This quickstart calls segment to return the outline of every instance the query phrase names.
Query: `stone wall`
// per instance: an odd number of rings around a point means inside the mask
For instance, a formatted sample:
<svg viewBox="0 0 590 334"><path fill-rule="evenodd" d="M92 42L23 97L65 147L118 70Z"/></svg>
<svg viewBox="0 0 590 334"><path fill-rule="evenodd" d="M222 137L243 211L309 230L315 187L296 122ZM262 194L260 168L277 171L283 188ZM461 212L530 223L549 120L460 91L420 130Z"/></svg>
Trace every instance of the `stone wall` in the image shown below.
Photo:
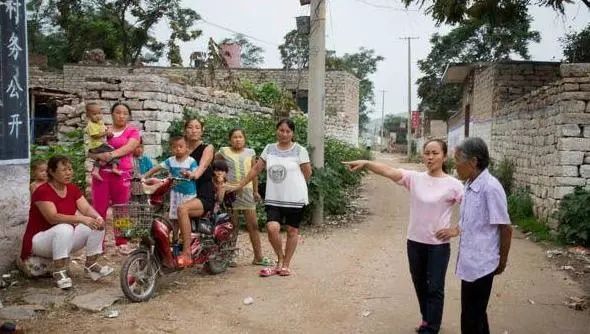
<svg viewBox="0 0 590 334"><path fill-rule="evenodd" d="M155 75L129 75L113 77L87 77L78 84L76 91L85 102L98 102L103 108L105 124L110 122L110 117L106 117L112 105L117 102L124 102L130 107L132 115L132 123L141 131L146 155L155 158L162 154L161 142L168 139L167 130L173 120L181 119L184 107L193 108L198 110L205 114L218 114L224 116L230 116L244 113L271 117L273 113L272 109L259 106L256 102L245 100L237 94L175 83L166 78ZM77 129L83 129L86 124L84 109L84 104L75 102L71 105L60 107L58 111L58 140L63 142L69 140L65 134Z"/></svg>
<svg viewBox="0 0 590 334"><path fill-rule="evenodd" d="M557 209L559 201L576 186L590 187L590 64L565 64L560 66L561 79L542 87L503 105L503 108L496 109L492 129L492 139L490 143L491 156L496 160L507 158L516 163L514 178L518 186L528 187L533 198L536 215L541 218L548 218L551 223L555 223L549 216ZM501 91L502 94L510 94L510 88Z"/></svg>
<svg viewBox="0 0 590 334"><path fill-rule="evenodd" d="M453 148L465 138L466 110L469 110L469 137L480 137L487 142L492 141L492 125L495 112L508 103L532 91L557 80L560 78L559 63L551 62L507 61L494 63L477 64L463 83L463 93L460 110L448 119L449 137L449 146Z"/></svg>
<svg viewBox="0 0 590 334"><path fill-rule="evenodd" d="M30 79L30 87L44 87L72 92L83 93L88 78L105 77L115 78L124 76L153 75L169 78L174 82L181 82L188 85L227 88L234 79L247 80L256 83L275 82L280 86L293 92L297 90L308 91L308 71L287 71L280 69L248 69L216 70L213 79L206 70L193 68L171 67L131 67L80 65L65 65L62 73L51 73L41 72L35 69L31 70ZM327 135L346 141L354 145L358 144L359 129L358 125L359 101L359 80L350 73L341 71L326 71L326 95L325 99L326 115L326 129Z"/></svg>
<svg viewBox="0 0 590 334"><path fill-rule="evenodd" d="M28 217L28 209L30 204L29 183L29 164L21 165L0 165L0 177L5 185L0 193L0 231L0 273L5 273L8 268L13 262L20 251L20 236L23 235Z"/></svg>

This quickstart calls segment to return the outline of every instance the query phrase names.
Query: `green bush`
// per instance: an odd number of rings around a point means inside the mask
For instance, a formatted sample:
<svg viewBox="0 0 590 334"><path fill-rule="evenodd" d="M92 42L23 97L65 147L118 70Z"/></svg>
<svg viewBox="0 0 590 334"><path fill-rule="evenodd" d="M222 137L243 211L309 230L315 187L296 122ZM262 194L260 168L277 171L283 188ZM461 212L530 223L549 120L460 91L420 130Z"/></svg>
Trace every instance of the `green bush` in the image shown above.
<svg viewBox="0 0 590 334"><path fill-rule="evenodd" d="M558 211L556 213L556 217L559 223L559 227L558 230L561 236L567 243L578 244L588 247L590 243L590 191L585 190L581 187L576 187L573 193L567 195L561 200Z"/></svg>
<svg viewBox="0 0 590 334"><path fill-rule="evenodd" d="M527 188L517 188L513 193L509 195L507 199L508 203L508 211L513 224L517 224L523 232L528 232L532 233L534 240L539 241L553 240L554 239L550 232L550 228L545 224L534 217L533 206L533 202Z"/></svg>
<svg viewBox="0 0 590 334"><path fill-rule="evenodd" d="M496 177L502 185L507 196L512 193L513 183L513 177L515 166L513 162L507 158L503 158L497 165L493 160L489 168L490 173Z"/></svg>
<svg viewBox="0 0 590 334"><path fill-rule="evenodd" d="M523 188L519 188L507 197L508 206L508 210L510 217L514 220L530 217L534 217L533 208L533 202L531 197L527 190Z"/></svg>
<svg viewBox="0 0 590 334"><path fill-rule="evenodd" d="M234 88L243 98L259 102L261 106L272 108L276 111L278 115L288 115L289 111L298 109L296 102L290 93L281 89L275 82L269 82L257 85L247 80L241 82Z"/></svg>
<svg viewBox="0 0 590 334"><path fill-rule="evenodd" d="M46 161L53 156L58 155L65 155L71 159L74 172L74 179L73 181L83 192L86 188L86 172L85 168L86 150L84 145L83 134L82 130L76 130L66 134L67 137L72 141L70 144L62 145L45 146L31 145L31 153L32 161L40 160L44 160Z"/></svg>
<svg viewBox="0 0 590 334"><path fill-rule="evenodd" d="M309 186L310 200L311 204L308 208L307 217L311 208L317 201L320 190L324 195L324 210L327 215L340 214L344 213L348 206L350 188L360 185L361 175L349 171L341 162L346 160L365 159L370 158L370 152L350 145L338 140L327 138L325 144L325 168L321 171L315 169ZM217 149L223 146L229 146L228 134L232 128L237 127L244 129L247 139L247 146L255 150L259 155L267 144L276 142L276 120L272 118L247 115L229 118L212 115L200 117L198 113L187 109L183 119L193 118L195 117L204 121L205 125L204 141L211 144ZM292 118L296 125L295 140L303 145L307 145L307 119L303 117ZM171 135L182 135L184 120L178 120L172 123L168 131ZM264 223L262 212L259 208L259 222ZM265 175L260 175L259 179L262 184L265 180ZM169 151L168 145L164 143L164 152ZM165 152L164 156L170 155Z"/></svg>

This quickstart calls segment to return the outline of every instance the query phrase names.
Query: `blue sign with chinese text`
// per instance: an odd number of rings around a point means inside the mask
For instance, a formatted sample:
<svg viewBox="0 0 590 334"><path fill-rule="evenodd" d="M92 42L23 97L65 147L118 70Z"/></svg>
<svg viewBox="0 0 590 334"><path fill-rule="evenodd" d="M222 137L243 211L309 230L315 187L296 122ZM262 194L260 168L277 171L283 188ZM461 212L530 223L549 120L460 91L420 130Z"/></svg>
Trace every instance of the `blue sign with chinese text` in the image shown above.
<svg viewBox="0 0 590 334"><path fill-rule="evenodd" d="M27 83L28 66L27 61L26 19L25 8L25 0L0 0L0 35L1 39L0 52L0 164L27 163L29 158L28 92Z"/></svg>

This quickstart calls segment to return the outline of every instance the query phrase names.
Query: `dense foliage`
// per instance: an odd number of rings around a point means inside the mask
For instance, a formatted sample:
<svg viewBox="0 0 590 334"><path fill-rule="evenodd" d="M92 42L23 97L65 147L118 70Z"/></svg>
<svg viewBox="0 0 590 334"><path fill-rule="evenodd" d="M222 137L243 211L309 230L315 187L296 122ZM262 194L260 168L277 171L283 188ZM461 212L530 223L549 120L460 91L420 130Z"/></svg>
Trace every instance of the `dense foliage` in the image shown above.
<svg viewBox="0 0 590 334"><path fill-rule="evenodd" d="M446 0L401 0L407 6L415 4L426 8L426 13L431 15L438 23L454 24L463 22L467 17L472 16L479 18L488 17L497 20L514 20L514 16L518 15L511 6L515 1L511 0L478 0L468 1ZM525 1L524 4L529 5L534 4L542 6L550 7L562 14L564 13L564 4L573 2L570 0L540 0L536 1ZM581 0L587 6L590 10L590 0Z"/></svg>
<svg viewBox="0 0 590 334"><path fill-rule="evenodd" d="M556 217L559 223L559 230L560 234L567 243L578 244L585 246L590 246L590 191L586 190L581 187L577 187L574 192L565 196L560 202L559 209L556 214Z"/></svg>
<svg viewBox="0 0 590 334"><path fill-rule="evenodd" d="M85 170L86 153L83 138L83 134L81 130L76 130L67 134L67 137L72 141L70 144L62 145L41 146L33 145L31 147L31 152L32 162L39 160L44 160L46 161L53 156L58 155L65 155L71 159L74 172L74 179L73 181L83 192L86 188L86 168Z"/></svg>
<svg viewBox="0 0 590 334"><path fill-rule="evenodd" d="M510 216L513 220L531 217L534 217L533 206L533 202L531 197L527 189L519 188L508 196L507 200L508 204L508 211Z"/></svg>
<svg viewBox="0 0 590 334"><path fill-rule="evenodd" d="M281 89L275 82L269 82L257 85L249 81L241 81L234 89L244 98L250 100L259 102L261 106L273 108L278 115L287 116L291 110L297 110L298 106L290 93Z"/></svg>
<svg viewBox="0 0 590 334"><path fill-rule="evenodd" d="M564 49L563 51L566 61L572 63L579 62L590 62L590 23L586 28L581 31L577 33L567 34L564 38L560 40Z"/></svg>
<svg viewBox="0 0 590 334"><path fill-rule="evenodd" d="M71 62L76 63L82 59L86 51L98 48L104 51L107 59L113 62L123 64L134 64L138 61L157 62L167 51L167 57L172 64L182 63L179 52L178 41L190 41L200 36L201 31L192 27L201 18L193 9L182 7L181 0L149 0L145 1L129 0L68 0L52 1L30 0L27 3L27 16L29 49L30 53L46 55L50 66L60 68L64 63ZM157 23L167 21L171 37L166 41L160 41L155 38L154 29Z"/></svg>

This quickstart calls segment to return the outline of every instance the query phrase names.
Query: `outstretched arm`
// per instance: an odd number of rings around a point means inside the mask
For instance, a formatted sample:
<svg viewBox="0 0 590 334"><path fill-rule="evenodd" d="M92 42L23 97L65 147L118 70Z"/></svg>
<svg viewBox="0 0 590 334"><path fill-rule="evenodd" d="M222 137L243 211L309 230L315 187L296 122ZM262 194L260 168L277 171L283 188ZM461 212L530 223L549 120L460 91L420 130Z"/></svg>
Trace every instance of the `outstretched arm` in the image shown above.
<svg viewBox="0 0 590 334"><path fill-rule="evenodd" d="M342 162L352 171L362 170L364 168L374 173L385 177L397 182L401 180L403 176L401 169L391 167L391 166L382 163L365 160L358 160L354 161Z"/></svg>

